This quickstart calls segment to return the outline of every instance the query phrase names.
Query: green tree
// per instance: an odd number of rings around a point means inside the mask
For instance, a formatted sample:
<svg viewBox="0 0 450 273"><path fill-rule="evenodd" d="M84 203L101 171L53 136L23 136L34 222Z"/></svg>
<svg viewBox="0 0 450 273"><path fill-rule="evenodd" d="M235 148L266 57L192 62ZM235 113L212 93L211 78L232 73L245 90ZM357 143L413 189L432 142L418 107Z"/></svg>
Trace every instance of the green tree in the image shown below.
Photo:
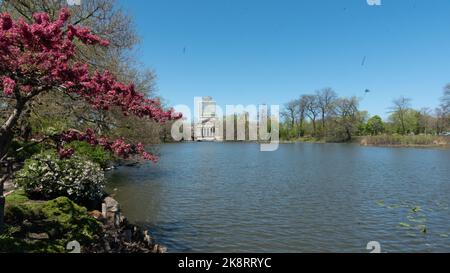
<svg viewBox="0 0 450 273"><path fill-rule="evenodd" d="M286 128L282 130L284 131L287 139L289 139L297 135L296 129L297 130L296 126L298 119L299 113L299 109L300 105L298 100L293 100L285 104L283 111L281 112L281 116L283 117L285 125Z"/></svg>
<svg viewBox="0 0 450 273"><path fill-rule="evenodd" d="M357 132L361 124L364 120L368 112L363 112L359 111L359 100L355 96L350 98L341 98L336 101L335 120L337 126L335 130L336 130L336 135L340 136L345 141L350 141Z"/></svg>
<svg viewBox="0 0 450 273"><path fill-rule="evenodd" d="M392 112L391 118L393 122L394 123L398 125L399 131L402 135L404 135L408 133L407 126L407 115L411 107L411 99L403 97L401 97L393 101L393 105L391 108L391 114Z"/></svg>
<svg viewBox="0 0 450 273"><path fill-rule="evenodd" d="M391 122L394 133L398 133L402 135L411 134L420 134L420 112L413 109L405 109L405 110L394 112L389 118Z"/></svg>
<svg viewBox="0 0 450 273"><path fill-rule="evenodd" d="M369 119L366 126L366 132L370 134L371 135L378 135L384 132L385 130L385 126L383 121L381 117L377 115Z"/></svg>

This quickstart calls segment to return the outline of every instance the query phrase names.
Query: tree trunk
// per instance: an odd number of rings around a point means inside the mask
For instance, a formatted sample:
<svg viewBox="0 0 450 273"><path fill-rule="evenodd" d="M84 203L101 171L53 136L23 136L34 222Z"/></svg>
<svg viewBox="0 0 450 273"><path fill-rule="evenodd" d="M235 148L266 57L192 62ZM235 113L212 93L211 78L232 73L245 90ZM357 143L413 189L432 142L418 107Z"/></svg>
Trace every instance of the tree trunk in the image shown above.
<svg viewBox="0 0 450 273"><path fill-rule="evenodd" d="M316 120L314 119L312 120L313 126L313 136L315 137L317 134L316 135L317 131Z"/></svg>
<svg viewBox="0 0 450 273"><path fill-rule="evenodd" d="M293 114L291 114L291 120L292 120L291 124L291 128L295 128L295 115Z"/></svg>
<svg viewBox="0 0 450 273"><path fill-rule="evenodd" d="M406 128L404 120L404 116L402 112L400 115L402 130L402 135L406 135Z"/></svg>
<svg viewBox="0 0 450 273"><path fill-rule="evenodd" d="M4 230L4 220L5 202L5 198L3 194L3 185L0 190L1 190L2 194L0 196L0 235Z"/></svg>
<svg viewBox="0 0 450 273"><path fill-rule="evenodd" d="M0 235L4 230L4 217L5 203L4 188L4 184L6 181L8 177L8 175L7 174L0 178Z"/></svg>
<svg viewBox="0 0 450 273"><path fill-rule="evenodd" d="M13 137L12 131L8 132L1 132L0 135L0 160L7 154L9 147L12 141Z"/></svg>
<svg viewBox="0 0 450 273"><path fill-rule="evenodd" d="M7 154L9 148L14 136L13 130L17 123L25 107L25 102L21 101L18 101L15 108L13 112L4 124L0 127L0 164L2 160L3 161ZM4 184L8 177L8 172L11 171L7 168L6 172L1 174L4 175L0 180L0 233L4 228L4 215L5 205L4 188ZM0 173L2 168L4 166L0 166Z"/></svg>
<svg viewBox="0 0 450 273"><path fill-rule="evenodd" d="M303 137L304 135L303 124L304 126L304 120L302 117L300 120L299 136L299 137Z"/></svg>
<svg viewBox="0 0 450 273"><path fill-rule="evenodd" d="M352 140L352 135L349 129L347 127L346 130L347 137L346 141L349 142Z"/></svg>
<svg viewBox="0 0 450 273"><path fill-rule="evenodd" d="M322 132L325 138L327 136L326 127L325 114L323 111L322 116L322 131L324 132Z"/></svg>
<svg viewBox="0 0 450 273"><path fill-rule="evenodd" d="M14 134L13 130L17 123L25 107L25 103L19 101L16 106L13 112L7 120L2 126L0 129L0 159L1 161L6 154L13 139Z"/></svg>

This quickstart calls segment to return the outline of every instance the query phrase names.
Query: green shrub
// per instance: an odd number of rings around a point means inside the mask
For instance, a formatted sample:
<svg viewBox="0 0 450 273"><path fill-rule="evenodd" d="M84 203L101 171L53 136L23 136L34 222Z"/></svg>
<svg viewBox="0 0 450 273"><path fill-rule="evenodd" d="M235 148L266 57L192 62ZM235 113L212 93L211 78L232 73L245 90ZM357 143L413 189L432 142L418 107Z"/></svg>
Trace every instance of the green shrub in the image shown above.
<svg viewBox="0 0 450 273"><path fill-rule="evenodd" d="M79 242L83 246L89 246L96 243L102 234L103 230L101 223L88 215L86 208L77 205L66 197L61 197L54 200L44 202L28 201L24 203L16 204L7 204L5 212L5 220L8 225L6 231L0 235L0 252L19 253L61 253L66 252L66 247L67 243L74 240ZM30 233L44 233L49 236L48 240L38 241L31 241L26 237Z"/></svg>
<svg viewBox="0 0 450 273"><path fill-rule="evenodd" d="M8 223L13 224L19 224L26 220L38 219L42 217L41 213L43 202L38 202L32 201L28 198L23 190L18 190L7 196L6 199L5 220L6 219Z"/></svg>
<svg viewBox="0 0 450 273"><path fill-rule="evenodd" d="M26 193L22 190L16 190L11 194L7 196L6 197L6 203L12 205L18 205L23 204L31 200L26 196Z"/></svg>
<svg viewBox="0 0 450 273"><path fill-rule="evenodd" d="M98 164L103 168L107 168L110 162L114 159L112 155L107 151L106 151L100 147L94 147L89 144L85 142L76 141L78 142L74 142L67 145L67 148L72 148L75 152L75 154L79 156L86 157L91 161Z"/></svg>
<svg viewBox="0 0 450 273"><path fill-rule="evenodd" d="M25 162L24 168L16 174L15 180L18 185L24 189L28 196L35 198L44 199L48 200L62 196L68 197L72 200L82 203L86 202L99 200L104 194L105 180L104 173L99 165L79 156L74 156L68 159L61 159L52 151L48 151L34 156Z"/></svg>
<svg viewBox="0 0 450 273"><path fill-rule="evenodd" d="M8 223L15 224L20 224L24 222L22 221L29 220L33 220L42 218L42 204L38 203L28 203L30 204L10 205L7 204L5 211L5 219L6 219Z"/></svg>
<svg viewBox="0 0 450 273"><path fill-rule="evenodd" d="M24 239L6 235L0 235L0 253L65 253L66 251L64 245L60 243L56 242L35 242L31 243Z"/></svg>
<svg viewBox="0 0 450 273"><path fill-rule="evenodd" d="M76 204L65 197L60 197L46 203L42 208L42 212L47 222L49 223L46 232L53 237L64 239L67 242L75 240L83 244L87 244L94 240L94 236L100 233L102 230L101 224L96 220L87 214L87 209Z"/></svg>
<svg viewBox="0 0 450 273"><path fill-rule="evenodd" d="M13 141L10 147L9 148L9 155L19 161L25 161L25 160L30 158L34 155L40 153L42 149L42 144Z"/></svg>

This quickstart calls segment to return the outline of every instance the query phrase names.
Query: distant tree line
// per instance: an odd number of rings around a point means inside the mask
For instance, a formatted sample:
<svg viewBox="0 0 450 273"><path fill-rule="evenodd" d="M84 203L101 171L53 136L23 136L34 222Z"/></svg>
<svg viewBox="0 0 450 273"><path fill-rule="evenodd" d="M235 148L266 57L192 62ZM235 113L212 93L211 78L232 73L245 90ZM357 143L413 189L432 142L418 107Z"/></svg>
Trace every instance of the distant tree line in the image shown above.
<svg viewBox="0 0 450 273"><path fill-rule="evenodd" d="M403 97L393 100L392 105L389 109L389 117L385 121L379 116L369 116L368 112L359 109L360 98L354 97L341 97L331 88L324 88L312 94L306 94L285 104L281 113L283 122L280 126L280 138L286 140L292 140L304 138L311 138L329 141L350 141L355 136L379 135L384 134L415 135L423 134L428 135L441 135L450 130L450 84L445 87L440 106L434 109L429 108L413 109L410 98Z"/></svg>

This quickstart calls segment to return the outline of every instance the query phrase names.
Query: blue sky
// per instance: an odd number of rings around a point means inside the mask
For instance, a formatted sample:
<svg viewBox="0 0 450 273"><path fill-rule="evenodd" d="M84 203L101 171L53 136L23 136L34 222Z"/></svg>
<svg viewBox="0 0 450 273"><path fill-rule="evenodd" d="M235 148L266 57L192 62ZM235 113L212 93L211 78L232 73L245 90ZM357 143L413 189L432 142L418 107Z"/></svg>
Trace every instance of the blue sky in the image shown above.
<svg viewBox="0 0 450 273"><path fill-rule="evenodd" d="M436 107L445 85L450 82L450 0L382 0L382 6L369 6L365 0L149 0L119 0L120 5L133 15L138 32L143 40L136 53L145 67L155 70L158 76L157 85L159 94L172 105L181 104L192 105L194 96L213 96L219 105L234 104L283 104L292 99L324 87L332 87L342 96L364 96L364 89L372 90L361 103L361 108L385 117L392 100L402 95L412 98L414 107Z"/></svg>

